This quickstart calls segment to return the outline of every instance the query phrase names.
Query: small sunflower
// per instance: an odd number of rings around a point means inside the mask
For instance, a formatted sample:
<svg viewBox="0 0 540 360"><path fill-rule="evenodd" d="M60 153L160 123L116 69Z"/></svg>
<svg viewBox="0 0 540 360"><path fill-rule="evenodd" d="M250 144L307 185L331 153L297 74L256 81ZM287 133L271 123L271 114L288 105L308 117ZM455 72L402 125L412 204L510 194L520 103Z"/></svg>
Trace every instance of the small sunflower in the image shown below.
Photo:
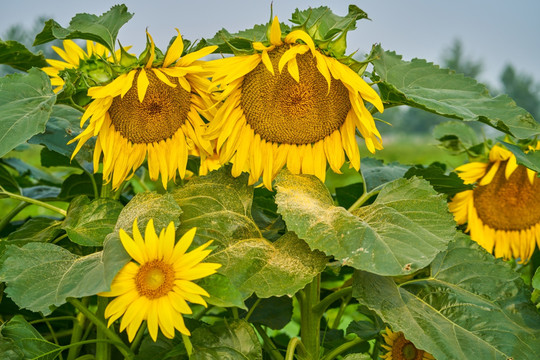
<svg viewBox="0 0 540 360"><path fill-rule="evenodd" d="M91 41L86 41L86 52L75 42L71 40L63 40L63 49L52 45L52 48L64 61L52 59L45 59L50 66L41 69L51 78L51 84L56 87L52 90L57 94L63 87L65 82L60 76L60 71L68 69L74 69L80 67L82 61L86 61L93 57L102 59L103 58L108 58L110 54L110 51L102 45ZM92 74L101 78L103 78L103 74ZM119 51L116 55L120 55Z"/></svg>
<svg viewBox="0 0 540 360"><path fill-rule="evenodd" d="M360 157L355 132L359 130L371 152L382 148L382 140L371 114L364 105L364 100L369 101L382 113L383 105L377 93L353 70L335 58L326 55L316 47L315 41L304 30L295 30L283 36L277 16L270 27L269 47L260 42L253 42L254 55L230 57L209 62L208 67L213 71L213 87L223 91L218 98L224 102L209 125L207 136L211 139L217 139L217 148L222 164L232 161L232 176L239 176L244 170L250 174L250 184L257 182L262 175L264 185L270 190L272 181L282 167L286 165L292 173L312 174L324 181L327 161L334 172L339 173L347 155L352 166L358 170L360 166Z"/></svg>
<svg viewBox="0 0 540 360"><path fill-rule="evenodd" d="M196 231L195 227L183 235L175 245L175 229L172 221L157 237L152 220L148 222L143 239L135 220L133 226L133 239L124 231L120 229L120 239L125 249L133 259L121 269L112 282L110 291L98 294L105 297L116 297L108 305L105 311L105 316L108 320L108 326L121 317L120 332L126 329L130 343L133 340L143 320L147 321L149 335L156 341L159 328L167 338L174 338L175 329L186 335L191 335L186 327L181 314L191 314L192 312L187 302L208 306L202 296L210 296L205 290L191 281L214 274L221 265L214 263L200 263L212 250L206 250L211 241L189 252L185 251L190 247Z"/></svg>
<svg viewBox="0 0 540 360"><path fill-rule="evenodd" d="M185 175L188 154L196 148L199 153L211 154L213 150L210 141L201 137L206 126L200 114L210 119L211 112L206 109L212 108L213 102L207 91L210 85L206 71L197 60L214 51L216 47L207 47L180 57L185 47L180 33L168 49L163 59L156 59L156 52L153 40L149 34L149 50L145 51L147 60L145 66L138 66L120 75L107 85L88 88L88 94L92 99L81 119L81 127L89 120L88 126L72 142L79 141L72 158L91 137L97 136L93 159L94 163L94 172L98 170L101 154L103 154L103 177L106 182L112 181L112 185L115 190L137 170L147 157L150 178L156 181L160 175L164 189L169 181L175 179L177 171L182 179Z"/></svg>
<svg viewBox="0 0 540 360"><path fill-rule="evenodd" d="M509 151L496 144L489 152L489 162L473 162L457 167L456 171L466 184L477 184L473 190L467 190L456 194L449 204L449 208L458 224L467 224L466 232L470 232L471 238L488 251L498 257L506 259L515 258L522 262L528 261L534 250L536 242L540 245L540 183L536 172L516 163L516 157Z"/></svg>
<svg viewBox="0 0 540 360"><path fill-rule="evenodd" d="M388 328L386 328L386 334L382 334L387 345L382 345L383 348L387 350L387 353L381 356L382 359L391 360L434 360L434 357L430 354L422 350L417 349L413 343L405 338L403 332L393 332Z"/></svg>

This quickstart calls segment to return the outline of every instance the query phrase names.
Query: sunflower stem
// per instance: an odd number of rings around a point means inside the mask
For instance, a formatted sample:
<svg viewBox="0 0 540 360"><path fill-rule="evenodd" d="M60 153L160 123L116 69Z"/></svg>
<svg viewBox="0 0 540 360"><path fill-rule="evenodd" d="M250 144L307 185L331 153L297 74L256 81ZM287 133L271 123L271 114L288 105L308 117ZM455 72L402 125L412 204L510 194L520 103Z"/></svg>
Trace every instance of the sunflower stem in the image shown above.
<svg viewBox="0 0 540 360"><path fill-rule="evenodd" d="M193 352L193 347L190 339L189 336L182 333L182 339L188 355L188 358L190 358Z"/></svg>
<svg viewBox="0 0 540 360"><path fill-rule="evenodd" d="M303 291L304 297L300 300L299 298L301 321L300 333L302 342L306 350L307 359L319 359L320 337L320 321L323 313L316 313L314 310L315 306L319 303L320 295L320 274L317 274L311 283L307 284Z"/></svg>
<svg viewBox="0 0 540 360"><path fill-rule="evenodd" d="M67 213L66 212L66 211L53 205L48 204L44 202L34 199L26 197L22 195L15 194L7 191L1 186L0 187L0 194L2 194L6 195L11 198L18 200L23 201L27 203L37 205L44 208L51 210L60 214L65 217Z"/></svg>
<svg viewBox="0 0 540 360"><path fill-rule="evenodd" d="M273 342L266 333L266 332L262 327L260 324L253 324L253 325L261 338L263 339L263 346L266 350L273 360L284 360L283 356L281 354Z"/></svg>
<svg viewBox="0 0 540 360"><path fill-rule="evenodd" d="M348 208L349 213L350 212L360 207L367 201L372 197L376 195L381 191L379 190L373 190L370 192L364 192L356 202Z"/></svg>
<svg viewBox="0 0 540 360"><path fill-rule="evenodd" d="M147 327L146 322L143 321L130 347L130 349L135 353L136 353L141 344L145 332Z"/></svg>
<svg viewBox="0 0 540 360"><path fill-rule="evenodd" d="M84 327L86 319L86 317L83 312L79 312L79 313L73 322L73 330L70 343L76 343L80 341L83 334ZM69 349L67 360L74 360L78 355L80 350L80 346L74 346ZM85 307L87 307L89 300L88 296L82 299L81 304Z"/></svg>
<svg viewBox="0 0 540 360"><path fill-rule="evenodd" d="M105 342L98 342L96 345L96 359L110 360L110 354L111 350L109 344ZM97 309L96 314L100 319L104 319L105 309L108 303L108 298L98 296L97 301ZM101 326L97 326L97 339L105 339L108 337L105 331ZM111 330L107 328L107 332Z"/></svg>
<svg viewBox="0 0 540 360"><path fill-rule="evenodd" d="M236 320L240 319L239 318L238 308L234 307L231 308L232 312L233 318Z"/></svg>
<svg viewBox="0 0 540 360"><path fill-rule="evenodd" d="M256 307L258 306L262 299L258 298L255 302L251 307L244 318L245 321L247 322L253 313Z"/></svg>
<svg viewBox="0 0 540 360"><path fill-rule="evenodd" d="M317 316L322 317L323 314L330 305L337 300L341 299L341 298L350 296L352 293L352 287L348 287L341 289L332 293L319 302L313 307L313 311Z"/></svg>
<svg viewBox="0 0 540 360"><path fill-rule="evenodd" d="M83 168L84 172L88 175L91 181L93 189L94 195L94 196L96 199L99 198L99 193L96 181L93 174L88 171L87 170Z"/></svg>
<svg viewBox="0 0 540 360"><path fill-rule="evenodd" d="M0 232L8 225L13 218L25 208L30 204L26 202L21 202L6 215L0 222Z"/></svg>
<svg viewBox="0 0 540 360"><path fill-rule="evenodd" d="M289 342L284 360L294 360L294 356L297 345L299 349L299 353L303 354L303 356L304 356L308 355L307 351L302 342L299 338L295 337L294 336Z"/></svg>
<svg viewBox="0 0 540 360"><path fill-rule="evenodd" d="M344 352L357 345L365 341L362 338L358 337L337 347L324 356L323 356L321 360L332 360L334 359Z"/></svg>
<svg viewBox="0 0 540 360"><path fill-rule="evenodd" d="M113 191L112 190L112 185L110 182L105 184L103 181L102 185L101 190L101 198L112 198ZM102 180L104 181L106 180Z"/></svg>
<svg viewBox="0 0 540 360"><path fill-rule="evenodd" d="M378 360L379 358L379 344L380 342L378 337L375 341L373 349L372 358L374 360Z"/></svg>
<svg viewBox="0 0 540 360"><path fill-rule="evenodd" d="M351 294L344 297L341 304L337 314L332 324L331 329L337 329L341 320L342 317L349 303L352 298L352 294Z"/></svg>
<svg viewBox="0 0 540 360"><path fill-rule="evenodd" d="M99 333L105 335L108 339L103 338L94 340L87 340L93 342L105 342L114 344L118 349L125 359L134 359L134 354L131 350L120 338L117 334L108 328L106 324L104 319L97 316L81 303L78 299L70 297L66 300L86 316L96 327ZM96 358L102 360L96 353ZM98 308L99 306L99 299L102 297L98 297ZM79 342L79 344L85 343L87 342Z"/></svg>

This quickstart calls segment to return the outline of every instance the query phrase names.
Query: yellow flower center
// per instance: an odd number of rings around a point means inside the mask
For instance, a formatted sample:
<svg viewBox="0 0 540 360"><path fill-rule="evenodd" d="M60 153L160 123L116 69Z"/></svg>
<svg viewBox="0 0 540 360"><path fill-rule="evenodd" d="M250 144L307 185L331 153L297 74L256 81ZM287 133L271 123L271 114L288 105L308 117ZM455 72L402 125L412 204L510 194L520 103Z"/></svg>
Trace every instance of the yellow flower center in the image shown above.
<svg viewBox="0 0 540 360"><path fill-rule="evenodd" d="M120 96L115 97L109 109L109 113L113 124L116 130L132 143L143 143L147 144L165 140L173 135L185 121L190 108L190 94L179 85L177 79L173 77L167 77L173 83L178 85L174 88L167 85L157 78L153 71L146 71L149 83L143 102L140 102L138 96L137 79L140 74L140 70L135 70L138 71L132 86L122 99Z"/></svg>
<svg viewBox="0 0 540 360"><path fill-rule="evenodd" d="M172 266L159 260L154 260L142 265L139 269L135 277L136 289L141 296L145 296L150 299L155 299L167 295L172 289L174 285L174 270Z"/></svg>
<svg viewBox="0 0 540 360"><path fill-rule="evenodd" d="M535 178L532 186L528 178L526 168L520 164L507 180L505 176L506 161L501 163L492 181L488 185L476 187L473 191L474 199L474 206L477 211L479 218L487 225L496 230L516 231L527 229L540 222L540 181Z"/></svg>
<svg viewBox="0 0 540 360"><path fill-rule="evenodd" d="M398 338L394 340L392 347L392 360L423 360L424 351L416 348L413 343L406 339L402 333L398 337Z"/></svg>
<svg viewBox="0 0 540 360"><path fill-rule="evenodd" d="M280 75L278 68L279 59L289 47L281 46L268 53L276 75L271 74L262 61L256 68L246 75L243 81L241 102L247 121L254 131L267 141L276 143L301 144L315 143L331 134L343 124L351 107L347 88L339 81L332 78L329 93L327 81L317 68L315 59L310 52L296 56L300 76L298 84L289 73L286 64Z"/></svg>

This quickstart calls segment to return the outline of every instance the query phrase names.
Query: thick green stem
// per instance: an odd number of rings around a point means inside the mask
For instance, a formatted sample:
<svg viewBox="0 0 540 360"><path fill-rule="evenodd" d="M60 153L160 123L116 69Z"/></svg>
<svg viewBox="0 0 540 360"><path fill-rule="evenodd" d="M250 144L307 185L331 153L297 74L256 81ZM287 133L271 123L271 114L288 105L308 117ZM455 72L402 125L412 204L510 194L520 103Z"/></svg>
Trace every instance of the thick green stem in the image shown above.
<svg viewBox="0 0 540 360"><path fill-rule="evenodd" d="M306 350L308 359L319 359L320 339L320 322L322 314L320 315L314 312L314 307L319 303L320 293L320 275L318 275L303 289L304 296L300 302L301 326L300 331L302 342Z"/></svg>
<svg viewBox="0 0 540 360"><path fill-rule="evenodd" d="M110 181L109 183L105 184L105 183L102 184L101 193L101 198L112 198L113 193L112 189L112 185ZM104 179L103 181L105 181Z"/></svg>
<svg viewBox="0 0 540 360"><path fill-rule="evenodd" d="M76 343L80 341L82 336L86 320L86 316L80 311L76 318L76 319L73 323L73 330L71 340L71 344ZM67 360L73 360L77 357L80 350L80 346L74 346L69 349ZM85 307L87 307L89 298L87 297L83 299L81 304Z"/></svg>
<svg viewBox="0 0 540 360"><path fill-rule="evenodd" d="M73 298L69 298L66 300L70 303L81 312L96 326L97 330L106 336L111 341L106 341L104 342L112 343L115 345L124 357L126 359L134 359L134 354L131 350L120 338L117 334L108 328L104 320L100 318L93 313L84 306L82 304L78 299ZM97 339L98 343L100 341L102 342L107 339Z"/></svg>
<svg viewBox="0 0 540 360"><path fill-rule="evenodd" d="M190 358L193 352L193 347L190 339L189 336L186 335L182 333L182 338L188 357L189 358Z"/></svg>
<svg viewBox="0 0 540 360"><path fill-rule="evenodd" d="M313 312L321 317L326 310L333 302L351 294L352 294L352 287L347 287L334 292L326 297L318 303L313 307Z"/></svg>
<svg viewBox="0 0 540 360"><path fill-rule="evenodd" d="M89 177L91 181L93 189L95 199L99 197L99 193L96 181L94 175L85 169L84 170L84 171Z"/></svg>
<svg viewBox="0 0 540 360"><path fill-rule="evenodd" d="M6 195L11 198L18 200L23 201L27 203L37 205L41 207L46 208L53 211L58 213L65 217L67 213L66 212L66 211L53 205L48 204L44 202L17 194L12 193L7 191L3 188L0 185L0 194L2 194Z"/></svg>
<svg viewBox="0 0 540 360"><path fill-rule="evenodd" d="M142 322L142 323L130 347L130 348L135 354L138 350L138 349L141 344L146 328L147 327L146 322Z"/></svg>
<svg viewBox="0 0 540 360"><path fill-rule="evenodd" d="M297 345L298 347L303 355L303 356L307 355L307 351L304 346L302 342L299 338L295 337L290 340L290 341L288 345L286 353L285 358L284 360L294 360L294 356Z"/></svg>
<svg viewBox="0 0 540 360"><path fill-rule="evenodd" d="M353 340L343 344L337 347L324 356L321 360L330 360L334 359L338 356L344 352L357 345L365 341L361 338L358 337Z"/></svg>
<svg viewBox="0 0 540 360"><path fill-rule="evenodd" d="M26 202L21 202L6 215L0 222L0 232L8 225L13 218L25 208L30 204Z"/></svg>
<svg viewBox="0 0 540 360"><path fill-rule="evenodd" d="M111 349L109 344L105 342L98 342L96 345L96 358L101 360L110 360L110 353ZM108 302L108 298L104 297L99 297L98 295L97 302L98 307L96 313L97 317L101 319L105 319L104 315ZM104 339L108 337L106 332L101 326L97 326L97 339ZM107 331L111 331L108 327Z"/></svg>
<svg viewBox="0 0 540 360"><path fill-rule="evenodd" d="M275 345L272 341L268 336L265 331L260 324L253 324L259 335L263 340L263 347L268 353L272 358L274 360L284 360L283 356L281 354Z"/></svg>
<svg viewBox="0 0 540 360"><path fill-rule="evenodd" d="M350 212L360 207L368 200L372 197L380 192L380 190L374 190L370 192L364 192L358 200L349 207L348 211Z"/></svg>

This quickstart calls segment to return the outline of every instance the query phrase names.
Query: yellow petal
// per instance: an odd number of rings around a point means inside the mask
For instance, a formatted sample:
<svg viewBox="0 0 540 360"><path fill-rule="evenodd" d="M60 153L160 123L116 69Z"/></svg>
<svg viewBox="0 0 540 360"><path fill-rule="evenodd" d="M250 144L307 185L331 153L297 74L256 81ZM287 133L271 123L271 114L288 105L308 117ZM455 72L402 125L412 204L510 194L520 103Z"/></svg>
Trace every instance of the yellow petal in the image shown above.
<svg viewBox="0 0 540 360"><path fill-rule="evenodd" d="M262 52L262 61L265 66L272 75L275 75L273 65L266 50Z"/></svg>
<svg viewBox="0 0 540 360"><path fill-rule="evenodd" d="M179 33L178 34L172 45L168 48L163 64L163 67L167 67L180 58L184 48L183 40L181 35L178 29L175 30Z"/></svg>
<svg viewBox="0 0 540 360"><path fill-rule="evenodd" d="M146 33L149 38L151 43L150 56L146 65L144 66L147 68L151 68L153 63L155 59L155 45L153 39L149 33L148 34L148 30ZM141 101L142 103L142 100Z"/></svg>
<svg viewBox="0 0 540 360"><path fill-rule="evenodd" d="M144 262L144 258L141 253L144 249L140 249L129 235L122 229L119 230L120 239L124 248L132 258L140 264Z"/></svg>
<svg viewBox="0 0 540 360"><path fill-rule="evenodd" d="M152 70L158 79L160 80L167 85L173 88L175 88L177 85L173 83L169 80L165 74L158 69L154 68L152 68Z"/></svg>
<svg viewBox="0 0 540 360"><path fill-rule="evenodd" d="M188 66L197 60L210 54L215 51L218 47L219 46L209 46L194 52L187 54L180 59L176 64L177 67L183 67Z"/></svg>
<svg viewBox="0 0 540 360"><path fill-rule="evenodd" d="M141 69L137 81L137 86L138 96L140 103L142 103L144 99L149 83L149 81L145 71L145 69Z"/></svg>
<svg viewBox="0 0 540 360"><path fill-rule="evenodd" d="M270 36L270 40L271 44L278 46L282 45L283 43L281 39L281 31L279 21L277 16L275 16L272 23L271 27Z"/></svg>
<svg viewBox="0 0 540 360"><path fill-rule="evenodd" d="M312 38L309 35L309 34L301 30L297 30L290 32L285 38L285 42L288 43L294 43L299 39L303 41L310 49L313 54L316 52L315 45Z"/></svg>

